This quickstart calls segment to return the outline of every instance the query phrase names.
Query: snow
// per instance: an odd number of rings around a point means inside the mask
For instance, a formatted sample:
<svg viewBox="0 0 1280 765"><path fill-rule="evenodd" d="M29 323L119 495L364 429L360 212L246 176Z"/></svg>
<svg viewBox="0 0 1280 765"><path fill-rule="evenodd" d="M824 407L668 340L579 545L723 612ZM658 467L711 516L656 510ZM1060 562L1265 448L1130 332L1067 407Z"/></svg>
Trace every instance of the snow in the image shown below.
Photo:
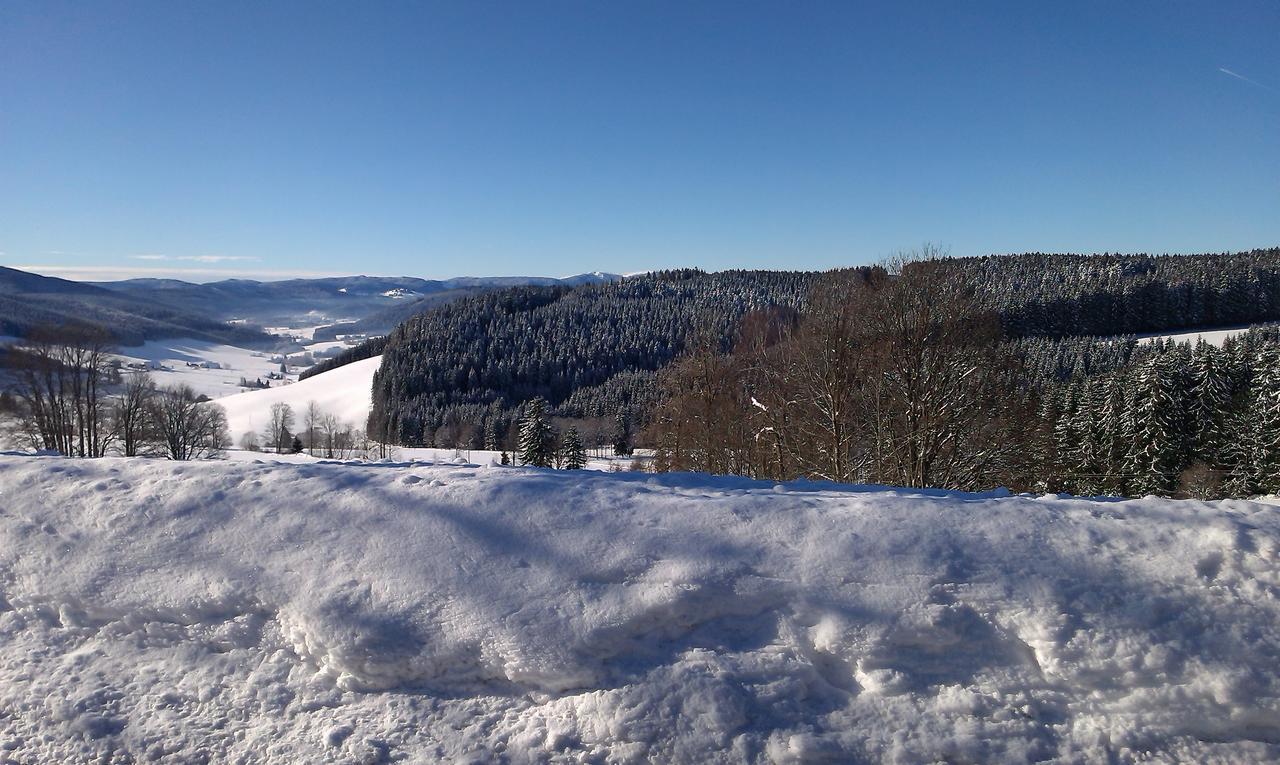
<svg viewBox="0 0 1280 765"><path fill-rule="evenodd" d="M310 401L315 401L322 411L335 415L339 420L359 429L364 428L371 407L372 395L372 379L381 362L381 355L349 364L291 384L240 393L217 401L226 411L232 442L237 444L244 433L250 431L261 434L270 419L270 407L277 402L287 403L293 409L296 419L294 430L301 429L303 413Z"/></svg>
<svg viewBox="0 0 1280 765"><path fill-rule="evenodd" d="M461 465L501 466L502 451L417 447L387 446L388 458L395 462ZM636 449L633 455L614 456L610 447L602 450L604 456L597 456L597 449L588 450L587 462L583 469L610 472L628 472L637 461L642 465L652 461L654 451L646 449ZM278 454L268 451L250 451L232 447L224 452L223 458L235 461L264 462L286 462L296 464L333 462L321 456L313 458L308 452ZM508 451L508 459L514 459L514 455Z"/></svg>
<svg viewBox="0 0 1280 765"><path fill-rule="evenodd" d="M148 342L141 346L125 348L116 355L125 363L145 365L151 369L151 376L159 386L188 385L199 394L203 394L211 398L219 398L236 394L240 391L239 381L242 377L251 380L261 377L265 379L268 374L279 370L279 363L271 360L272 354L195 339L169 339ZM209 368L205 364L218 366Z"/></svg>
<svg viewBox="0 0 1280 765"><path fill-rule="evenodd" d="M29 762L662 762L1258 762L1280 758L1280 509L1243 501L1110 500L902 491L820 484L775 484L693 475L606 474L457 464L202 462L0 456L0 761Z"/></svg>
<svg viewBox="0 0 1280 765"><path fill-rule="evenodd" d="M1202 339L1209 344L1220 348L1226 339L1246 332L1254 326L1273 326L1268 324L1259 324L1257 325L1247 325L1213 329L1194 330L1185 332L1142 335L1138 335L1140 343L1148 343L1158 339L1171 339L1177 342L1188 342L1193 344Z"/></svg>

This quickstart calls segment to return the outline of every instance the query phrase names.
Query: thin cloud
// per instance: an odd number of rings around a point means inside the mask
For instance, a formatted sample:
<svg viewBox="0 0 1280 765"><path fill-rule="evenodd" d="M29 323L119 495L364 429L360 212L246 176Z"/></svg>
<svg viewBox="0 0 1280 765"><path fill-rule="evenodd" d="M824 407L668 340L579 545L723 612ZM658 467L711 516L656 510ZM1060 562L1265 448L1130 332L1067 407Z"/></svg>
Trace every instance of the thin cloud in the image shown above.
<svg viewBox="0 0 1280 765"><path fill-rule="evenodd" d="M262 260L258 257L246 256L216 255L186 256L172 256L160 254L144 254L131 256L130 259L149 261L180 261L212 264L224 262L256 262Z"/></svg>
<svg viewBox="0 0 1280 765"><path fill-rule="evenodd" d="M1280 92L1271 87L1224 67L1218 67L1218 71L1226 75L1247 83L1274 93Z"/></svg>

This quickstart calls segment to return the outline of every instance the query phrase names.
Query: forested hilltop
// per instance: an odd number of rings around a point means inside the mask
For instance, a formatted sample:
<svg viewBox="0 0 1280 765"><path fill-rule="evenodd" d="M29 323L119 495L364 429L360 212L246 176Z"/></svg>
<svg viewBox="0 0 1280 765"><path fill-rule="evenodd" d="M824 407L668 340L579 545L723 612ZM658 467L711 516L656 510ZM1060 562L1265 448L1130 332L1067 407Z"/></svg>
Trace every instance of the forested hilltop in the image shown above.
<svg viewBox="0 0 1280 765"><path fill-rule="evenodd" d="M370 431L407 445L443 443L440 438L495 443L507 436L514 418L514 407L541 396L562 416L622 419L634 424L643 416L657 394L650 375L680 355L695 335L727 344L740 318L749 312L771 306L799 308L821 274L812 272L732 271L710 274L695 270L655 272L609 284L575 287L527 287L486 294L453 303L410 319L392 332L385 342L382 365L375 379ZM370 349L352 352L351 360Z"/></svg>

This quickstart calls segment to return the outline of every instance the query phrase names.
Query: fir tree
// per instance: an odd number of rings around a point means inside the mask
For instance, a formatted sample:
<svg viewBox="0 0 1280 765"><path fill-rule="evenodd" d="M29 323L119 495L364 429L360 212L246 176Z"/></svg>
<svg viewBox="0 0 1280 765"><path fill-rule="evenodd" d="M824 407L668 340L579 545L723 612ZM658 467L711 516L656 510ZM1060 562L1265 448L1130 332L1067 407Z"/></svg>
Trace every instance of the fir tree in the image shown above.
<svg viewBox="0 0 1280 765"><path fill-rule="evenodd" d="M1192 453L1193 458L1215 467L1224 463L1222 451L1226 419L1230 410L1231 399L1229 382L1222 368L1221 353L1215 348L1201 341L1195 349L1191 369L1191 385L1188 418L1191 425L1193 438Z"/></svg>
<svg viewBox="0 0 1280 765"><path fill-rule="evenodd" d="M630 455L631 451L631 436L629 423L624 413L620 411L616 414L615 421L615 431L614 454L618 456Z"/></svg>
<svg viewBox="0 0 1280 765"><path fill-rule="evenodd" d="M1264 493L1274 493L1280 490L1280 351L1273 346L1257 355L1254 370L1254 393L1250 415L1252 434L1252 473L1257 490Z"/></svg>
<svg viewBox="0 0 1280 765"><path fill-rule="evenodd" d="M490 416L484 421L483 436L483 450L490 451L498 450L499 442L498 444L497 421L496 416Z"/></svg>
<svg viewBox="0 0 1280 765"><path fill-rule="evenodd" d="M524 417L519 434L519 459L522 464L540 467L549 467L555 454L553 447L553 436L551 427L546 418L545 409L545 401L539 397L531 400L526 404Z"/></svg>
<svg viewBox="0 0 1280 765"><path fill-rule="evenodd" d="M1129 466L1135 492L1142 494L1170 493L1182 466L1179 459L1181 448L1176 415L1179 405L1166 369L1159 358L1154 358L1140 368L1135 387L1135 402L1129 411L1133 437L1129 459Z"/></svg>
<svg viewBox="0 0 1280 765"><path fill-rule="evenodd" d="M560 446L560 461L563 468L569 470L576 470L583 469L586 465L586 453L576 428L570 426L565 433Z"/></svg>

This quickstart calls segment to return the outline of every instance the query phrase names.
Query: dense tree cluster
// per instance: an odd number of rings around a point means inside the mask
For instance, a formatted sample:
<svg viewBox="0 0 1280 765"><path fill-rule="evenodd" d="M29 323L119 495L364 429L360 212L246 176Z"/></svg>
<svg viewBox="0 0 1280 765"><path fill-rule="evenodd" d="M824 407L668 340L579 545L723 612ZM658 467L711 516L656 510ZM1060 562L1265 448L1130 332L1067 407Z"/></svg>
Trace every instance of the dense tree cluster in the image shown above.
<svg viewBox="0 0 1280 765"><path fill-rule="evenodd" d="M999 313L1010 336L1112 335L1150 332L1189 327L1239 324L1280 319L1280 247L1227 254L1173 255L1121 255L1031 254L950 259L946 261L957 277L968 280L985 306Z"/></svg>
<svg viewBox="0 0 1280 765"><path fill-rule="evenodd" d="M457 445L440 438L464 430L473 433L509 430L515 407L538 396L561 416L604 417L621 410L633 427L638 411L652 401L642 390L645 374L660 369L681 353L696 333L728 343L738 319L748 312L774 305L799 306L819 274L792 272L738 271L709 274L694 270L658 272L609 284L578 287L526 287L489 293L448 304L403 323L386 340L381 368L375 377L370 429L404 445Z"/></svg>
<svg viewBox="0 0 1280 765"><path fill-rule="evenodd" d="M1104 373L1078 376L1046 386L1040 409L1040 473L1047 489L1084 494L1182 494L1206 498L1280 492L1280 334L1272 328L1255 330L1225 341L1221 349L1205 343L1154 342L1143 346L1130 364Z"/></svg>

